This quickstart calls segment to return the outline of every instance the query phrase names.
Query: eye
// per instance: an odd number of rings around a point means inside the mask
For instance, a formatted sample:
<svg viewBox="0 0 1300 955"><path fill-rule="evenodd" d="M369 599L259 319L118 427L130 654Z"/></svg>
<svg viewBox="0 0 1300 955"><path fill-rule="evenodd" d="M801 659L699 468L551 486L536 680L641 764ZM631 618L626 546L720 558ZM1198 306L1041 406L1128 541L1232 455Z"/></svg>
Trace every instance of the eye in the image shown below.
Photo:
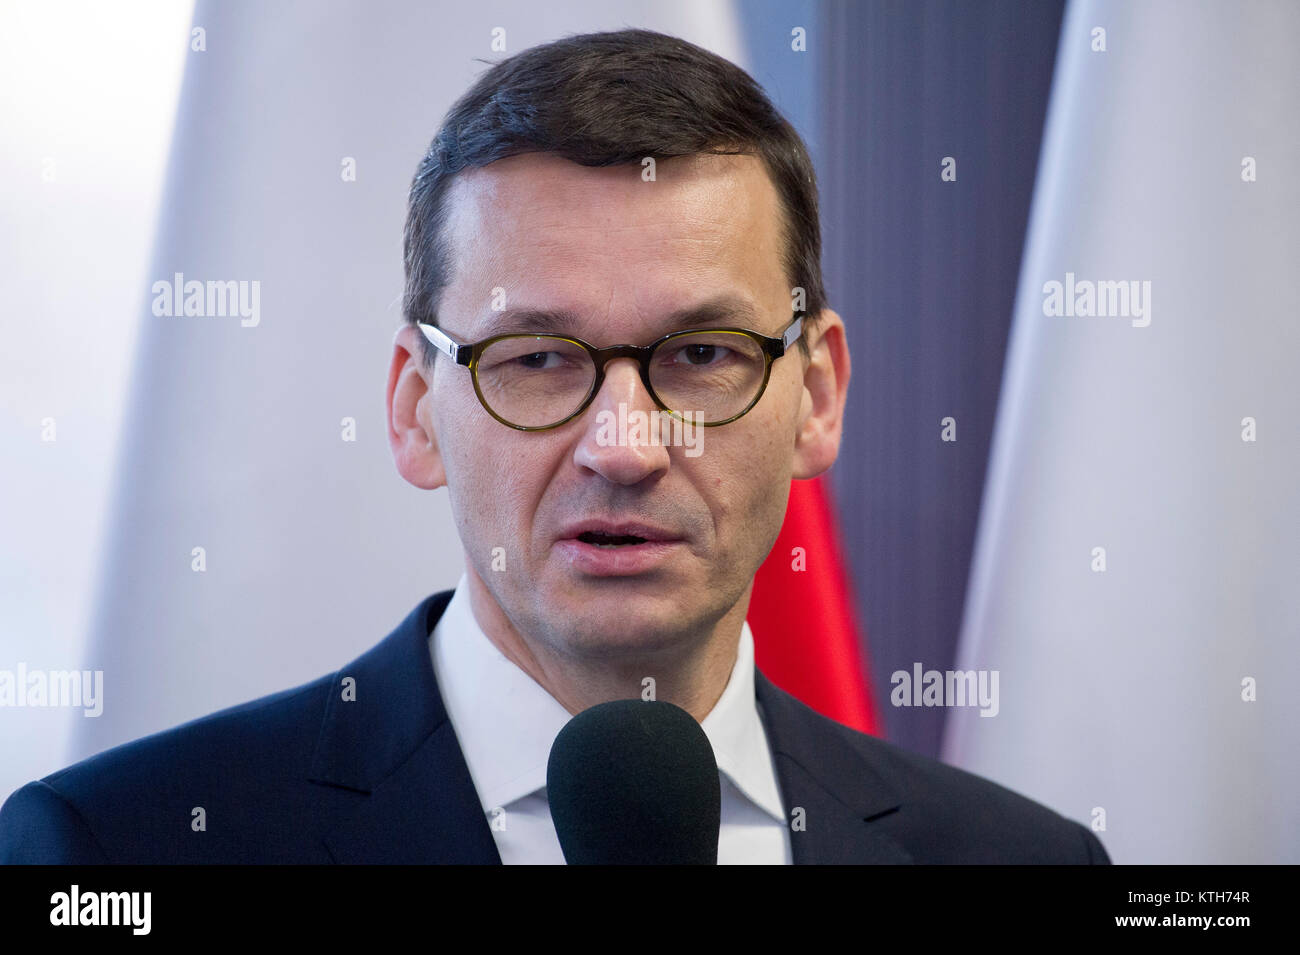
<svg viewBox="0 0 1300 955"><path fill-rule="evenodd" d="M688 344L676 350L671 357L672 363L706 367L724 362L731 355L731 350L721 345L697 342Z"/></svg>
<svg viewBox="0 0 1300 955"><path fill-rule="evenodd" d="M556 354L552 352L537 352L520 356L515 361L523 367L531 369L538 369L546 367L548 356Z"/></svg>
<svg viewBox="0 0 1300 955"><path fill-rule="evenodd" d="M507 364L517 369L530 371L553 370L568 366L571 362L571 357L560 352L554 351L538 351L516 356L508 360Z"/></svg>

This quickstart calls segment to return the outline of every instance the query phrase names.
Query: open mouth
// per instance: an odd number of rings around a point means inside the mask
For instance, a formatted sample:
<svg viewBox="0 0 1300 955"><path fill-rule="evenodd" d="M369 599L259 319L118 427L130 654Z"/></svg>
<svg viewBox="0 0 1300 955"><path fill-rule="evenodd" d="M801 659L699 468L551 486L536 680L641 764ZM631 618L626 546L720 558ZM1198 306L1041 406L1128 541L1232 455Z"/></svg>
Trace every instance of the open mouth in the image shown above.
<svg viewBox="0 0 1300 955"><path fill-rule="evenodd" d="M606 548L610 548L647 543L647 539L633 535L613 535L587 531L578 535L577 540L584 543Z"/></svg>
<svg viewBox="0 0 1300 955"><path fill-rule="evenodd" d="M684 560L685 539L678 537L671 529L633 520L609 519L592 519L562 528L555 544L556 551L567 570L584 578L629 578L646 574L671 571L677 562Z"/></svg>

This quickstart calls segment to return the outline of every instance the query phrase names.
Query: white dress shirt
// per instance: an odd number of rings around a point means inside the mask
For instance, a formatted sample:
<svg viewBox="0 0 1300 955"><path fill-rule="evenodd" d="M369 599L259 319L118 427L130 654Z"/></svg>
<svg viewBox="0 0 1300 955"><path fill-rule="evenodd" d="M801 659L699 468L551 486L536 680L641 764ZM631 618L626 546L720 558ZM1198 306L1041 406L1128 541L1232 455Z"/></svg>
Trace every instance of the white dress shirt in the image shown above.
<svg viewBox="0 0 1300 955"><path fill-rule="evenodd" d="M504 864L564 864L564 858L551 817L546 792L546 771L551 745L571 716L565 708L518 666L507 659L486 637L473 614L466 576L462 576L446 609L430 635L430 652L440 692ZM755 694L753 637L746 621L742 628L737 658L724 693L701 724L718 761L721 790L721 824L718 855L720 864L791 864L790 838L766 734L758 713Z"/></svg>

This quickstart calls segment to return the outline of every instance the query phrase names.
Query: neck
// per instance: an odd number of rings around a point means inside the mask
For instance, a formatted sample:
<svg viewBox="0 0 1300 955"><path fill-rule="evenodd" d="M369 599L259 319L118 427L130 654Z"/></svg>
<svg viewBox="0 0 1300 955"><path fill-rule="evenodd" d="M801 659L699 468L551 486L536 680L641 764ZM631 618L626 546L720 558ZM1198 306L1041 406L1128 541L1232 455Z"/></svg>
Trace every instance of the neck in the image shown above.
<svg viewBox="0 0 1300 955"><path fill-rule="evenodd" d="M700 723L713 709L727 685L736 660L749 592L701 638L670 649L611 657L556 654L543 641L532 639L515 627L472 567L467 564L467 580L473 613L482 631L496 648L574 715L592 706L617 699L648 698L670 702L689 712ZM654 679L653 697L646 697L646 677Z"/></svg>

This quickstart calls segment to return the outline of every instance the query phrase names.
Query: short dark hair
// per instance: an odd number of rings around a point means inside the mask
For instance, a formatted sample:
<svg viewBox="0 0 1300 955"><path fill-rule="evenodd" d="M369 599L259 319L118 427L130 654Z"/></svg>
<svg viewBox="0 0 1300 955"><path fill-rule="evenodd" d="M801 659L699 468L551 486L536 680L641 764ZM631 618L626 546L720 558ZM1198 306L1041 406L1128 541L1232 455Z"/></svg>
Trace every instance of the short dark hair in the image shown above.
<svg viewBox="0 0 1300 955"><path fill-rule="evenodd" d="M587 167L638 164L646 157L661 159L702 153L759 155L783 206L783 263L792 287L803 287L805 326L817 321L825 304L821 264L821 242L815 170L801 137L744 70L716 54L678 38L639 28L572 36L525 50L491 67L451 108L418 167L411 186L404 240L405 285L403 311L406 322L437 324L436 307L450 278L450 251L444 231L447 219L446 196L453 177L463 170L525 153L550 152ZM422 336L424 363L433 362L434 347ZM798 341L805 356L809 354L805 338Z"/></svg>

